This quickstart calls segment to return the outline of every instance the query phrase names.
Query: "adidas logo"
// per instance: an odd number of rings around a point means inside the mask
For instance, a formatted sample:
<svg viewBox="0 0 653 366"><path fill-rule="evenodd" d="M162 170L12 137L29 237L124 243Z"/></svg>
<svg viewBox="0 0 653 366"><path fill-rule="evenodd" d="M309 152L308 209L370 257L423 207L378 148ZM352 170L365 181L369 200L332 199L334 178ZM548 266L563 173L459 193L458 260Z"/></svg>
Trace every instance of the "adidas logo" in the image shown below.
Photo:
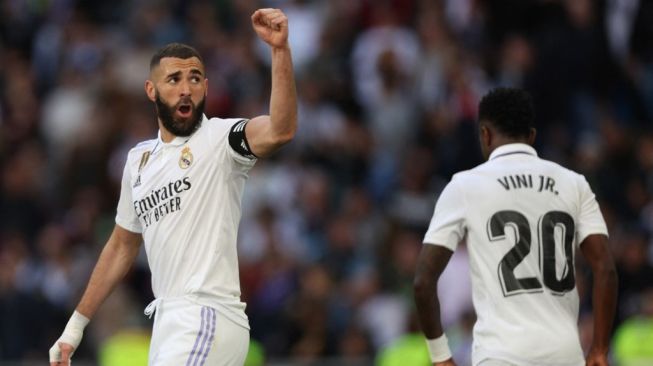
<svg viewBox="0 0 653 366"><path fill-rule="evenodd" d="M248 121L249 120L244 120L240 122L233 128L234 133L235 132L239 132L243 131L243 130L245 126Z"/></svg>

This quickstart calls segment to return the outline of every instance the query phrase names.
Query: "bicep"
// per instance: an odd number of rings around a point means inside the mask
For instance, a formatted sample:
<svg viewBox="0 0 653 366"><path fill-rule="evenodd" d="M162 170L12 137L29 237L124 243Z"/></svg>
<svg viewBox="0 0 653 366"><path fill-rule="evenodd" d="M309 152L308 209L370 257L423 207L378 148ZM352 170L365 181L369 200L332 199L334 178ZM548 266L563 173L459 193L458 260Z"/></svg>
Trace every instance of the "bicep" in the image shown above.
<svg viewBox="0 0 653 366"><path fill-rule="evenodd" d="M267 157L279 148L275 143L272 134L270 117L267 115L262 115L251 119L247 124L245 128L245 137L253 154L258 157Z"/></svg>
<svg viewBox="0 0 653 366"><path fill-rule="evenodd" d="M267 140L270 134L270 116L259 116L251 119L245 128L245 135L250 148L253 154L259 157L265 157L272 153L272 152L269 146L270 144Z"/></svg>
<svg viewBox="0 0 653 366"><path fill-rule="evenodd" d="M438 279L444 270L450 259L453 253L453 251L441 245L423 244L417 261L416 276L418 278L423 276L432 279Z"/></svg>
<svg viewBox="0 0 653 366"><path fill-rule="evenodd" d="M593 234L587 236L580 244L580 248L584 258L589 262L590 266L594 269L600 268L608 266L609 267L613 266L613 259L608 243L607 236L602 234Z"/></svg>
<svg viewBox="0 0 653 366"><path fill-rule="evenodd" d="M117 224L116 224L109 240L111 243L125 249L138 251L143 240L141 234L128 230Z"/></svg>

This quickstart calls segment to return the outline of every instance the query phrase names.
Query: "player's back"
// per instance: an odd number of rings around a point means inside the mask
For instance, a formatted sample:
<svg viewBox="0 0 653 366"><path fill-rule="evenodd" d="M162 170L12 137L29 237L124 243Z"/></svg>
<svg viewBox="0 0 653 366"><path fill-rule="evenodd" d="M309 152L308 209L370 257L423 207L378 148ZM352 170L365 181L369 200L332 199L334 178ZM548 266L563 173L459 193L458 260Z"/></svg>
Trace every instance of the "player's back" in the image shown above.
<svg viewBox="0 0 653 366"><path fill-rule="evenodd" d="M488 162L454 176L452 183L460 192L464 206L465 225L472 275L474 304L479 318L474 329L474 363L486 358L504 359L522 365L584 365L577 329L578 297L575 285L574 256L579 243L589 232L605 231L596 202L587 183L582 176L551 162L538 158L533 148L523 144L509 144L495 149Z"/></svg>

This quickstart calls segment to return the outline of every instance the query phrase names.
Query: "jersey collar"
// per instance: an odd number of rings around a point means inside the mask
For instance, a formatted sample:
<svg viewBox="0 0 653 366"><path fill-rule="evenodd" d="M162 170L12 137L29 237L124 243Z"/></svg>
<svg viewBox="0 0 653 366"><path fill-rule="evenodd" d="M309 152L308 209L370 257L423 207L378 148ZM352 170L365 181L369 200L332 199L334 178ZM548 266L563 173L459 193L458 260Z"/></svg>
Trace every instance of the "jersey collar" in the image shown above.
<svg viewBox="0 0 653 366"><path fill-rule="evenodd" d="M490 155L489 160L509 155L518 154L524 154L533 156L538 157L536 150L532 146L522 143L512 143L500 146L494 149Z"/></svg>
<svg viewBox="0 0 653 366"><path fill-rule="evenodd" d="M179 146L184 144L191 137L189 136L182 137L180 136L175 136L171 141L167 143L162 141L161 135L161 131L159 129L158 134L158 144L165 146Z"/></svg>
<svg viewBox="0 0 653 366"><path fill-rule="evenodd" d="M202 121L199 127L189 136L181 137L183 136L175 136L171 141L167 143L162 141L160 129L158 132L157 143L156 145L165 147L168 146L180 146L184 144L205 124L208 119L203 113L202 117Z"/></svg>

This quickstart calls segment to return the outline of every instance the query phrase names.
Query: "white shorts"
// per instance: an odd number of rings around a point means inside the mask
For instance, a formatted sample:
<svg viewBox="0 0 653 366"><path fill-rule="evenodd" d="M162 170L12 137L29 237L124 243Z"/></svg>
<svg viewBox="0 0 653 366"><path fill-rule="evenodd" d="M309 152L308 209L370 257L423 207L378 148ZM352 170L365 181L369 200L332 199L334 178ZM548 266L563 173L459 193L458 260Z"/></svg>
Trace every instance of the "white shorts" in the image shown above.
<svg viewBox="0 0 653 366"><path fill-rule="evenodd" d="M163 300L156 310L149 356L149 366L243 366L247 354L249 345L249 330L231 321L213 308L196 304L186 299Z"/></svg>

